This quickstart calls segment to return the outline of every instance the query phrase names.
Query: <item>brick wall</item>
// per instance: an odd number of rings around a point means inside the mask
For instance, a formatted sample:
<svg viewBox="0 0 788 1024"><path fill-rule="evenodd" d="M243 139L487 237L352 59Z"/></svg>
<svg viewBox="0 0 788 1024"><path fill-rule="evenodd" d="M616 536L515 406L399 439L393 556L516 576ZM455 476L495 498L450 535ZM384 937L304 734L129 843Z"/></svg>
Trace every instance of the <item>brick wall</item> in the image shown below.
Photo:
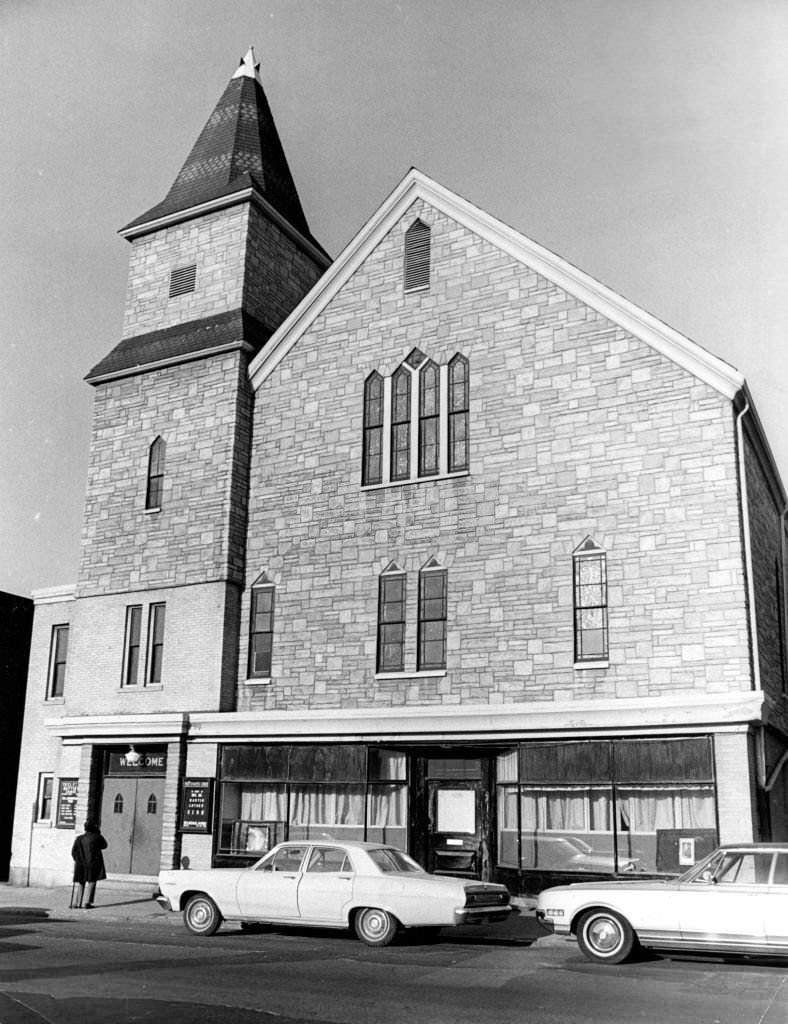
<svg viewBox="0 0 788 1024"><path fill-rule="evenodd" d="M419 203L393 228L257 392L251 473L247 586L265 569L277 587L272 685L245 687L246 637L241 644L239 708L278 709L483 703L719 693L749 688L751 680L739 525L734 428L730 403L683 369L453 221ZM360 486L363 381L373 369L389 375L414 346L441 364L460 351L471 361L471 472L467 477L363 491ZM392 558L408 573L406 666L415 669L417 573L432 556L449 571L448 668L445 676L375 679L377 576ZM610 668L578 670L573 667L572 552L588 534L608 552ZM417 214L432 228L432 278L429 292L403 294L401 277L403 232ZM240 619L248 622L248 591Z"/></svg>

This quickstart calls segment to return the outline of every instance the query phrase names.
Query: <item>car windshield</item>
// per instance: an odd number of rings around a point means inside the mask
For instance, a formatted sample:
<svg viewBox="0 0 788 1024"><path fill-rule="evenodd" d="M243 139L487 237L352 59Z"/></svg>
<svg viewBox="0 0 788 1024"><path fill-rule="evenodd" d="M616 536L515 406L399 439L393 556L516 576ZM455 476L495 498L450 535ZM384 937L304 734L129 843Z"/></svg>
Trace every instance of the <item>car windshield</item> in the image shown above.
<svg viewBox="0 0 788 1024"><path fill-rule="evenodd" d="M394 848L376 848L368 851L370 858L380 871L384 873L423 871L418 864L405 854Z"/></svg>

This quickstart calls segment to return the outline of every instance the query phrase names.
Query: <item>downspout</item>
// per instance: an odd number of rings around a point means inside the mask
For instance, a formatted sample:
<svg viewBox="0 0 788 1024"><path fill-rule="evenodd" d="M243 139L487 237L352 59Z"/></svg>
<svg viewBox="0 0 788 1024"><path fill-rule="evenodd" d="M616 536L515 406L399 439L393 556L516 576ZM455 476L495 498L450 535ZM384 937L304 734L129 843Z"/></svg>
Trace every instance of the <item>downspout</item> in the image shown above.
<svg viewBox="0 0 788 1024"><path fill-rule="evenodd" d="M751 689L760 691L760 670L752 560L748 497L742 419L751 407L745 394L743 408L736 416L736 430L740 492L740 501L744 550L745 571L747 578L747 590L751 643L753 676Z"/></svg>

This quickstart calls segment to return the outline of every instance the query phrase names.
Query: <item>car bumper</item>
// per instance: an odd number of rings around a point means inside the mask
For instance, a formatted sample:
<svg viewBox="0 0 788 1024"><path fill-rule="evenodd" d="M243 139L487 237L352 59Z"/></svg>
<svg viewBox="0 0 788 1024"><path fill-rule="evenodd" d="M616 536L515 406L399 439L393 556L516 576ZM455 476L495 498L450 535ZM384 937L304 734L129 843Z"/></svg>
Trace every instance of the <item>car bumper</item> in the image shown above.
<svg viewBox="0 0 788 1024"><path fill-rule="evenodd" d="M455 909L455 924L459 925L466 924L476 924L497 922L506 920L515 909L511 904L504 906L492 906L466 907Z"/></svg>
<svg viewBox="0 0 788 1024"><path fill-rule="evenodd" d="M173 911L173 908L168 897L161 893L158 893L155 897L157 903L164 909L168 911Z"/></svg>

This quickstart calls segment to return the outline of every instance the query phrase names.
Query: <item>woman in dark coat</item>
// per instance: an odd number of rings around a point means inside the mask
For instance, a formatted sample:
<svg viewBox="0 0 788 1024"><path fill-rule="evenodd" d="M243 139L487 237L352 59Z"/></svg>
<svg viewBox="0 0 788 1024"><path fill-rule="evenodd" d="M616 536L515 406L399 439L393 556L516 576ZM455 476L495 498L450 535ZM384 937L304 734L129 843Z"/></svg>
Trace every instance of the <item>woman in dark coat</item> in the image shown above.
<svg viewBox="0 0 788 1024"><path fill-rule="evenodd" d="M98 824L92 818L84 822L84 833L75 840L71 851L74 862L74 882L79 886L76 906L81 908L85 891L88 899L84 905L86 909L92 908L95 892L96 882L106 878L106 874L102 851L108 844L100 832Z"/></svg>

